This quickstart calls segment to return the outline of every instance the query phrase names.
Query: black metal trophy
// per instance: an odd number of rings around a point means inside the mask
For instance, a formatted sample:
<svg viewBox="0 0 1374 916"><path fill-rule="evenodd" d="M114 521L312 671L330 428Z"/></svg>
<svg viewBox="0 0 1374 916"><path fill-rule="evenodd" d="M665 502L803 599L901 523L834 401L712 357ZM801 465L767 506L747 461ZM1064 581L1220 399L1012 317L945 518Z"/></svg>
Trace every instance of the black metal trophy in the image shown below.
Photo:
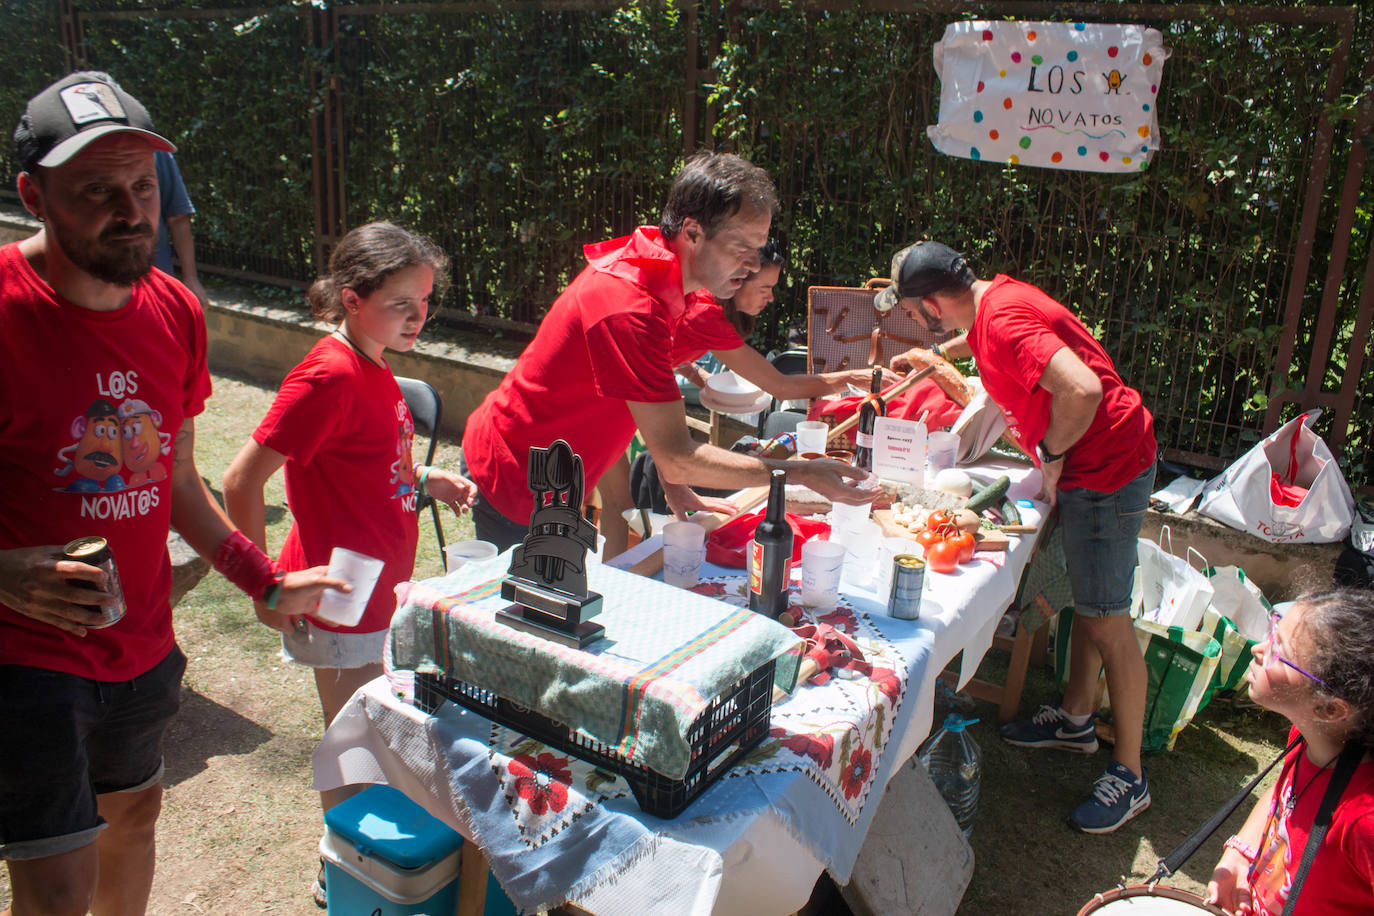
<svg viewBox="0 0 1374 916"><path fill-rule="evenodd" d="M589 621L601 611L602 595L587 591L585 552L596 548L597 528L583 517L584 472L581 458L574 454L566 441L557 439L548 449L530 448L528 485L535 497L528 533L516 549L500 594L516 603L496 613L496 619L510 626L580 649L604 636L604 627Z"/></svg>

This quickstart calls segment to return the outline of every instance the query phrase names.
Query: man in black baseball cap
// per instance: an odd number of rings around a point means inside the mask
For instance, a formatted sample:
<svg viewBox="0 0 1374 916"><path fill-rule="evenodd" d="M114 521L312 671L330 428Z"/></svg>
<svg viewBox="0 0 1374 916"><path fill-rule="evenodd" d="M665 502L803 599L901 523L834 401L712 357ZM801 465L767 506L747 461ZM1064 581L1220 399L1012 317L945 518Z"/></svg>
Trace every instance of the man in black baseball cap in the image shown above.
<svg viewBox="0 0 1374 916"><path fill-rule="evenodd" d="M194 460L194 420L210 392L204 317L191 291L152 265L160 207L154 151L174 148L153 130L146 109L102 72L67 76L30 99L15 131L19 198L43 226L32 236L0 247L0 448L6 481L0 492L0 853L8 868L14 914L144 913L153 881L163 765L162 737L177 708L186 660L174 641L170 596L171 571L166 546L170 525L240 589L288 616L315 608L323 588L348 586L327 576L327 568L281 574L266 555L232 525L205 487ZM138 409L172 435L152 467L133 469L117 416ZM86 443L100 450L108 473L73 481L70 455ZM83 562L63 547L84 540L108 547L109 565ZM98 399L112 410L92 414L87 407Z"/></svg>
<svg viewBox="0 0 1374 916"><path fill-rule="evenodd" d="M936 358L974 358L983 389L1004 414L1009 432L1040 468L1043 500L1058 506L1065 558L1074 600L1070 675L1061 704L1043 707L1033 718L1003 726L1001 738L1016 746L1092 754L1099 747L1093 724L1098 671L1105 671L1115 725L1113 759L1088 798L1069 815L1070 824L1085 833L1111 833L1150 805L1149 787L1140 758L1148 676L1130 617L1137 537L1154 480L1156 445L1152 417L1136 391L1125 384L1101 344L1072 312L1038 287L1002 274L980 280L957 252L940 242L924 241L902 249L892 260L892 285L876 298L880 311L900 304L915 320L935 331L962 329L967 332L927 351L915 348L893 360L893 369Z"/></svg>

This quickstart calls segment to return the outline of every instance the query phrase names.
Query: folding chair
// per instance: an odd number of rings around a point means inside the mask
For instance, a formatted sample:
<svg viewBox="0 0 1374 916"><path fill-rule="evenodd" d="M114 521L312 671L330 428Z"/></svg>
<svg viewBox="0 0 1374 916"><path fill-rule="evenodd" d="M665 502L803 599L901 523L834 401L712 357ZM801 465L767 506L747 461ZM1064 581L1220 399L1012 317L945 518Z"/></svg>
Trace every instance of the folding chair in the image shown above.
<svg viewBox="0 0 1374 916"><path fill-rule="evenodd" d="M422 380L405 377L395 377L412 416L417 432L423 432L430 439L423 464L428 465L433 464L442 412L442 403L437 391L428 383ZM441 561L446 572L445 540L437 502L426 494L420 492L417 496L416 508L418 513L426 507L430 509L436 533Z"/></svg>
<svg viewBox="0 0 1374 916"><path fill-rule="evenodd" d="M892 358L915 346L929 347L932 343L943 342L953 336L951 332L932 333L899 307L886 314L880 313L873 304L878 291L889 284L887 279L873 278L861 288L833 287L809 287L808 292L808 371L815 373L877 365L887 366Z"/></svg>

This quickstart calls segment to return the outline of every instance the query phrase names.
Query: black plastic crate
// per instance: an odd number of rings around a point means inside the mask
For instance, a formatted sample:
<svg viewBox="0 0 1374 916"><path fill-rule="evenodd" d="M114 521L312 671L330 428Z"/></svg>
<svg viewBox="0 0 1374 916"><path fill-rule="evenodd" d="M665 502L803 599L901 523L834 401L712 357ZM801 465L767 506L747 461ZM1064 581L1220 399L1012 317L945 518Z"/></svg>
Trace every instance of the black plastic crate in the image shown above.
<svg viewBox="0 0 1374 916"><path fill-rule="evenodd" d="M641 810L664 819L675 818L731 767L764 739L769 729L775 661L771 659L712 701L694 720L687 735L692 757L684 779L671 779L641 765L628 762L611 747L585 737L553 719L469 683L436 674L416 673L414 706L432 715L447 699L507 727L626 778Z"/></svg>

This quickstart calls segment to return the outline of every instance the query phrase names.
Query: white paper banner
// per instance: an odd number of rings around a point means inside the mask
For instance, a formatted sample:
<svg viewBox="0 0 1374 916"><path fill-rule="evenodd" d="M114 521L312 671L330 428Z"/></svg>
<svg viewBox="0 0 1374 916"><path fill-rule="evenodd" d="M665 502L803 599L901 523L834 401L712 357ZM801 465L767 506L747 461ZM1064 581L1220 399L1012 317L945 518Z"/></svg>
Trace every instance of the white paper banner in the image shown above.
<svg viewBox="0 0 1374 916"><path fill-rule="evenodd" d="M926 128L933 145L944 154L970 159L1086 171L1121 173L1143 170L1160 144L1155 106L1164 60L1170 55L1158 30L1132 25L1039 22L967 21L948 25L941 41L934 46L934 66L942 81L938 124Z"/></svg>

